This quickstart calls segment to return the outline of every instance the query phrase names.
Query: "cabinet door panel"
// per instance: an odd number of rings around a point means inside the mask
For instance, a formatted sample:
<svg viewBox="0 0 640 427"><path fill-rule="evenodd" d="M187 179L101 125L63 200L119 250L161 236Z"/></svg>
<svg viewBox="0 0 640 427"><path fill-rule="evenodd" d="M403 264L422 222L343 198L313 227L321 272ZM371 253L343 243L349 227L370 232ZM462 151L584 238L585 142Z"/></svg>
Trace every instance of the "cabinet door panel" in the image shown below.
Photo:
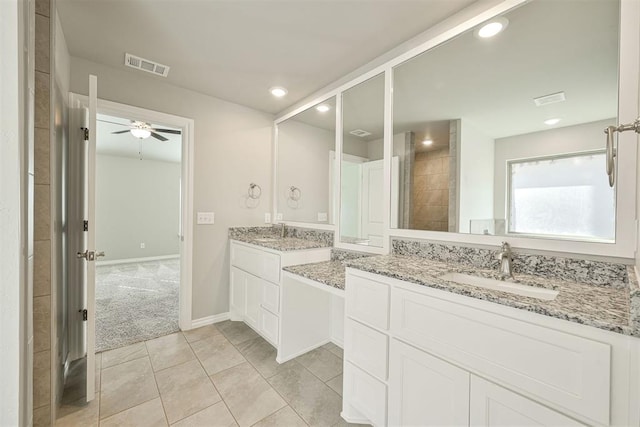
<svg viewBox="0 0 640 427"><path fill-rule="evenodd" d="M260 325L260 315L262 295L262 284L260 279L250 274L246 274L246 314L245 321L255 328L259 329Z"/></svg>
<svg viewBox="0 0 640 427"><path fill-rule="evenodd" d="M389 296L390 290L388 285L358 276L352 274L348 274L346 280L345 288L347 293L346 304L346 315L372 326L383 330L387 330L389 326Z"/></svg>
<svg viewBox="0 0 640 427"><path fill-rule="evenodd" d="M393 339L391 345L389 392L389 425L394 426L469 426L469 373L457 367L417 349Z"/></svg>
<svg viewBox="0 0 640 427"><path fill-rule="evenodd" d="M386 403L387 399L387 388L385 384L376 379L372 376L356 367L349 362L346 361L344 375L344 400L350 404L370 421L375 427L383 427L387 425L387 407Z"/></svg>
<svg viewBox="0 0 640 427"><path fill-rule="evenodd" d="M580 426L584 425L575 420L552 410L540 404L478 377L472 375L471 382L470 417L471 426L511 427L516 426L524 427L529 426Z"/></svg>
<svg viewBox="0 0 640 427"><path fill-rule="evenodd" d="M245 316L246 303L245 299L246 273L234 267L231 267L230 272L230 311L232 315L242 318Z"/></svg>

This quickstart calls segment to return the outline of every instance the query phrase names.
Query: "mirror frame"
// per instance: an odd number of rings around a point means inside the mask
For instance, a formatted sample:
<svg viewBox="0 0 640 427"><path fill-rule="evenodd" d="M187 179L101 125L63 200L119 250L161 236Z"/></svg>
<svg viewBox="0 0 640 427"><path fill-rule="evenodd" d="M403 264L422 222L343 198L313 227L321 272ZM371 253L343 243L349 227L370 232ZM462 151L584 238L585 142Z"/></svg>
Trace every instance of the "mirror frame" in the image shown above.
<svg viewBox="0 0 640 427"><path fill-rule="evenodd" d="M634 260L638 233L636 217L637 184L636 179L636 165L640 163L636 135L631 132L618 134L616 200L616 235L614 243L609 243L515 235L493 236L404 229L393 229L389 227L391 214L390 197L391 184L390 179L393 131L393 72L395 67L459 35L496 16L534 0L504 0L472 5L421 34L380 57L369 64L306 99L275 119L273 139L274 151L273 188L277 188L277 125L320 102L336 96L336 153L342 153L342 93L364 81L382 73L385 77L384 122L384 201L386 208L384 224L383 248L377 248L340 242L340 187L334 197L333 205L339 207L332 225L309 223L292 223L284 221L288 224L336 231L334 247L380 254L389 253L391 237L426 240L458 244L496 247L506 240L515 248L587 255L610 259ZM640 62L638 55L640 48L640 3L632 0L620 0L618 107L618 123L633 122L640 114L638 105ZM277 201L274 194L273 214L276 219ZM336 179L340 182L341 168L336 168ZM602 140L605 147L605 136L603 132Z"/></svg>

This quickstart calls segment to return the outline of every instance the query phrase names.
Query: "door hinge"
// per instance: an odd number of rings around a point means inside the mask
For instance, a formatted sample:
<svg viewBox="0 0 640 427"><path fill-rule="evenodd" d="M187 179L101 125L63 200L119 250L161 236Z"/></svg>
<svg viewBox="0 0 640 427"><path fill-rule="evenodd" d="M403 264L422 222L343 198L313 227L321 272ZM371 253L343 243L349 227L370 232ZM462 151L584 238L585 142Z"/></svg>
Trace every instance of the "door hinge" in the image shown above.
<svg viewBox="0 0 640 427"><path fill-rule="evenodd" d="M84 220L83 223L83 231L87 232L88 230L88 220Z"/></svg>
<svg viewBox="0 0 640 427"><path fill-rule="evenodd" d="M85 141L88 141L89 139L89 129L84 127L82 128L81 128L83 132L83 136Z"/></svg>
<svg viewBox="0 0 640 427"><path fill-rule="evenodd" d="M82 309L78 311L81 313L82 313L82 319L83 321L87 321L88 319L88 313L87 309Z"/></svg>

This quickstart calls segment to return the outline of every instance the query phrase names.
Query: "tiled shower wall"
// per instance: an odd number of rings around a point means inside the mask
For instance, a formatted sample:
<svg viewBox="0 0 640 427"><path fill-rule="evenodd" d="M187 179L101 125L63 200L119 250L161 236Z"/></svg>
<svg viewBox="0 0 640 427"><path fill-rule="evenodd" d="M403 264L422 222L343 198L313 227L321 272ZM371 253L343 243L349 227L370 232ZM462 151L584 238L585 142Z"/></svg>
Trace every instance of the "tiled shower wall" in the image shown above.
<svg viewBox="0 0 640 427"><path fill-rule="evenodd" d="M51 132L51 22L50 18L52 9L50 0L35 0L35 91L34 114L34 138L35 142L34 157L34 254L33 299L33 323L34 343L33 366L33 426L49 426L52 422L52 335L52 312L51 245L52 227L51 220L50 152Z"/></svg>
<svg viewBox="0 0 640 427"><path fill-rule="evenodd" d="M449 209L449 166L450 160L449 147L425 152L416 153L414 163L412 205L412 218L411 229L438 231L448 231Z"/></svg>

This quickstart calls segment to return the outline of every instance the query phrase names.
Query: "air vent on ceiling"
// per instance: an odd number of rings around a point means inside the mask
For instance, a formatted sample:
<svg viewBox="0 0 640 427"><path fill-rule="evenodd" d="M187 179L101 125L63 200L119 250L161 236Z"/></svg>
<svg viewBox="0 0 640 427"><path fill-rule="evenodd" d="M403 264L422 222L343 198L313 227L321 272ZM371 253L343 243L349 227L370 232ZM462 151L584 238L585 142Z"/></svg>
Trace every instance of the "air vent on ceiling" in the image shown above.
<svg viewBox="0 0 640 427"><path fill-rule="evenodd" d="M565 93L563 92L559 92L557 93L551 94L535 98L534 97L534 102L536 106L540 107L541 106L559 102L562 102L566 100Z"/></svg>
<svg viewBox="0 0 640 427"><path fill-rule="evenodd" d="M371 135L371 133L361 129L357 129L349 132L351 134L359 137L363 137Z"/></svg>
<svg viewBox="0 0 640 427"><path fill-rule="evenodd" d="M167 77L170 67L165 65L160 64L143 58L126 53L125 56L125 65L133 68L151 73L160 76Z"/></svg>

